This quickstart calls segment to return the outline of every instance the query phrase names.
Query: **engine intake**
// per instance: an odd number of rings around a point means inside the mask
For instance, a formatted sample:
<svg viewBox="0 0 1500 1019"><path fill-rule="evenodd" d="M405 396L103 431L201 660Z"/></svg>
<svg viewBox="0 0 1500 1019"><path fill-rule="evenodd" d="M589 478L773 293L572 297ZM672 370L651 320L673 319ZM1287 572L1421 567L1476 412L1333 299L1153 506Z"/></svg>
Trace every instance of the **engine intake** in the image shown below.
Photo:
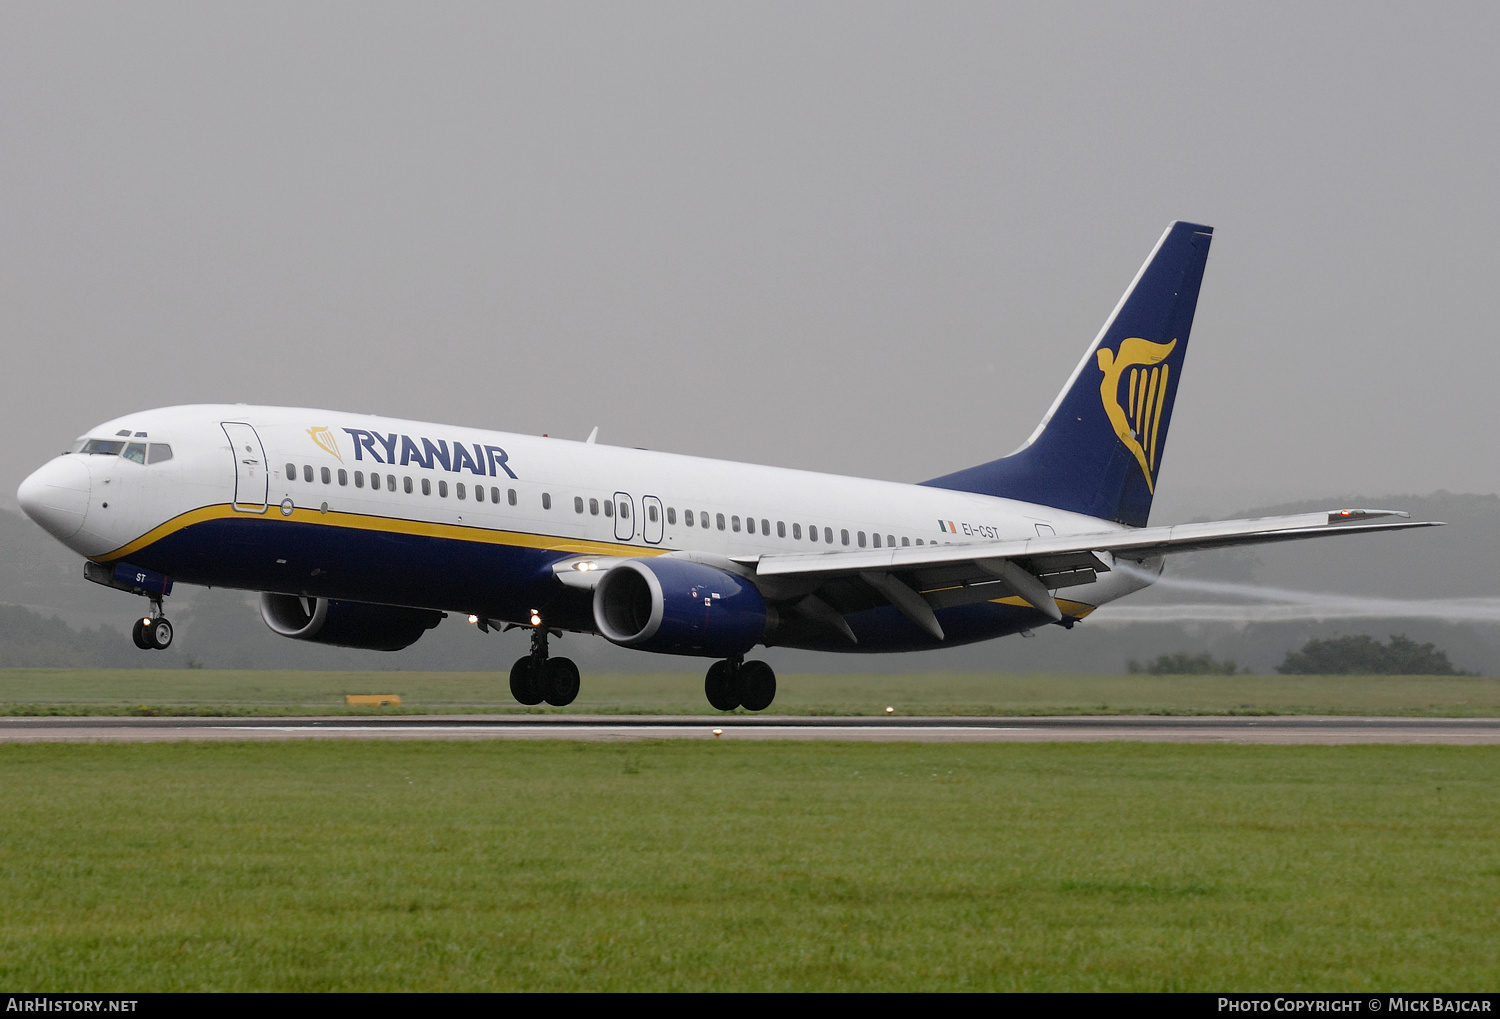
<svg viewBox="0 0 1500 1019"><path fill-rule="evenodd" d="M759 591L745 579L716 568L681 559L657 558L624 560L608 570L594 590L593 611L596 626L607 639L622 646L660 653L724 657L746 653L763 639L767 627L768 609Z"/></svg>
<svg viewBox="0 0 1500 1019"><path fill-rule="evenodd" d="M260 602L262 618L270 629L282 636L321 644L370 650L393 651L408 647L441 621L442 612L281 594L263 593Z"/></svg>

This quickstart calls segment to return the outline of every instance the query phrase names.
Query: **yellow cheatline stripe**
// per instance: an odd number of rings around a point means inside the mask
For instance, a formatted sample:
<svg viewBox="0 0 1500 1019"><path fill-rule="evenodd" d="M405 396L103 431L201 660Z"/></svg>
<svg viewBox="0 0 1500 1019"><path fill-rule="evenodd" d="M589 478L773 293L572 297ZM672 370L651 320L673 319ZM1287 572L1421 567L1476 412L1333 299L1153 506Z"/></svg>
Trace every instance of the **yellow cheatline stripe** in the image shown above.
<svg viewBox="0 0 1500 1019"><path fill-rule="evenodd" d="M269 512L264 516L236 511L228 504L216 504L191 510L163 523L134 540L108 553L92 557L93 561L105 563L124 558L172 534L197 524L213 520L250 518L289 521L394 534L406 534L488 544L539 549L567 554L624 556L661 555L666 549L493 529L470 525L447 524L335 511L324 513L315 509L298 508L289 516Z"/></svg>
<svg viewBox="0 0 1500 1019"><path fill-rule="evenodd" d="M1082 618L1094 611L1097 607L1084 603L1063 599L1055 599L1059 607L1065 615L1077 618ZM991 599L991 603L1026 607L1032 607L1029 603L1017 596L1009 596L1003 598Z"/></svg>

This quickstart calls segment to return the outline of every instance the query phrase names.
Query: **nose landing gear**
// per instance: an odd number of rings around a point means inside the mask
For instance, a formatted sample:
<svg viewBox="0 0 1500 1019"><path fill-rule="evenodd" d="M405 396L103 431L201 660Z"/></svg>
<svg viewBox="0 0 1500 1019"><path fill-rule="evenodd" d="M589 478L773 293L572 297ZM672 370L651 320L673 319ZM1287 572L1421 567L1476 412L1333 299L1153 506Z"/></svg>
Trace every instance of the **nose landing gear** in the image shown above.
<svg viewBox="0 0 1500 1019"><path fill-rule="evenodd" d="M132 639L136 646L143 650L164 650L171 645L173 637L173 627L169 620L164 617L160 600L152 600L151 616L137 619L132 628Z"/></svg>
<svg viewBox="0 0 1500 1019"><path fill-rule="evenodd" d="M776 678L771 666L761 661L744 662L742 658L736 657L714 663L708 670L705 680L705 692L710 705L718 710L729 711L741 706L751 711L761 711L770 706L776 694Z"/></svg>
<svg viewBox="0 0 1500 1019"><path fill-rule="evenodd" d="M517 660L510 671L510 687L512 694L520 704L535 705L544 702L553 706L565 706L573 702L580 690L580 673L575 663L569 658L548 658L548 632L544 624L532 628L530 654Z"/></svg>

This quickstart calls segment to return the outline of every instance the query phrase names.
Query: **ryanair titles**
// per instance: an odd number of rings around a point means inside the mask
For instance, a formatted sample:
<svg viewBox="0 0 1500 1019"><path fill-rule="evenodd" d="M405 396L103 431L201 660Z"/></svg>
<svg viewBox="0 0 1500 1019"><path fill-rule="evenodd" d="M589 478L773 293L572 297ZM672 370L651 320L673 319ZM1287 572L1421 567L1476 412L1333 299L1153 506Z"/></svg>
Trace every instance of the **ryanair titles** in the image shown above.
<svg viewBox="0 0 1500 1019"><path fill-rule="evenodd" d="M445 440L434 441L425 437L415 439L405 434L393 433L387 434L361 429L343 428L353 438L355 461L364 461L367 453L370 460L378 464L406 466L413 464L429 469L438 468L454 473L466 470L478 476L499 477L501 472L512 479L518 478L507 462L507 452L501 447L476 443L469 445L455 441L451 445Z"/></svg>

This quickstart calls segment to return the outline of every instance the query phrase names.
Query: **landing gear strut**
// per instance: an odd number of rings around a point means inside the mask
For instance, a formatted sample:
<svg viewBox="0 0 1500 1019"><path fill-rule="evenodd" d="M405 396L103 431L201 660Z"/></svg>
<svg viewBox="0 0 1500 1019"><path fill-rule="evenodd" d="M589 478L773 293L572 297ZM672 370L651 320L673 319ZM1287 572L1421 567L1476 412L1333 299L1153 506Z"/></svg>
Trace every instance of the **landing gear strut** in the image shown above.
<svg viewBox="0 0 1500 1019"><path fill-rule="evenodd" d="M762 661L746 662L739 656L714 663L708 670L705 681L705 693L711 706L724 712L742 706L751 711L762 711L773 703L776 690L776 677L771 667Z"/></svg>
<svg viewBox="0 0 1500 1019"><path fill-rule="evenodd" d="M512 694L520 704L535 705L543 702L555 706L564 706L573 702L580 689L580 673L575 663L569 658L549 658L548 651L549 632L544 624L532 627L530 654L517 660L510 671L510 687Z"/></svg>
<svg viewBox="0 0 1500 1019"><path fill-rule="evenodd" d="M164 650L171 645L173 637L173 628L171 622L164 617L161 599L152 598L150 616L137 619L132 627L132 638L137 647L143 650Z"/></svg>

